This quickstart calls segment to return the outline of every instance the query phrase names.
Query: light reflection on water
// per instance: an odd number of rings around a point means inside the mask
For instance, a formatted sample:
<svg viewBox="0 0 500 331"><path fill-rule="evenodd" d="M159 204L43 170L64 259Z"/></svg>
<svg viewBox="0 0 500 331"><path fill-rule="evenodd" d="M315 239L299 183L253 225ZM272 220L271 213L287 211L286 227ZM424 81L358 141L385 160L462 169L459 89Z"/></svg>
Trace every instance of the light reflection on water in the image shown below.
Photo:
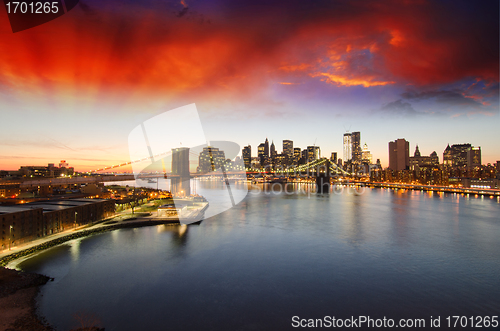
<svg viewBox="0 0 500 331"><path fill-rule="evenodd" d="M250 192L245 200L226 212L206 220L199 226L164 226L117 230L55 247L21 263L20 268L55 277L55 281L43 287L39 301L41 314L63 331L75 326L73 314L84 311L98 316L107 330L282 330L291 329L291 317L297 315L306 318L321 318L326 315L347 318L360 315L394 318L425 318L452 315L497 315L500 308L500 293L498 282L500 271L500 223L498 216L500 204L497 200L473 198L450 194L435 194L417 191L368 190L360 195L348 194L313 195L302 189L298 194L276 194L261 187ZM198 189L215 189L199 185Z"/></svg>

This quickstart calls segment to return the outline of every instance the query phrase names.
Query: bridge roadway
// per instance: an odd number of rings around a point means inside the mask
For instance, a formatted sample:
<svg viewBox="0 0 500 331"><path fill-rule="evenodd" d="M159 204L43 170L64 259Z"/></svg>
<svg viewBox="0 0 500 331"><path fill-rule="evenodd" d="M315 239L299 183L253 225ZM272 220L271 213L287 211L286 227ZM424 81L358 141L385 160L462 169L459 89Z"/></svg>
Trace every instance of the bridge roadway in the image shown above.
<svg viewBox="0 0 500 331"><path fill-rule="evenodd" d="M131 174L124 174L122 175L106 175L75 177L43 178L41 179L24 179L0 181L0 186L15 185L19 185L20 189L25 189L40 186L61 186L79 184L95 184L103 182L125 181L137 179ZM314 169L319 170L321 166L328 165L329 170L338 171L340 170L337 168L333 169L330 165L329 160L325 159L319 159L304 165L283 171L248 172L242 171L228 171L226 175L233 175L240 176L248 174L273 174L290 176L290 174L299 175L300 177L307 176L312 176L316 175ZM142 174L137 177L145 179L160 178L164 177L169 178L179 177L166 172L166 174ZM215 175L223 175L219 172L213 173L191 173L190 178L201 177L211 177ZM343 174L347 173L340 169Z"/></svg>
<svg viewBox="0 0 500 331"><path fill-rule="evenodd" d="M13 185L18 186L22 189L25 188L30 188L40 186L61 186L79 184L96 184L106 182L127 181L136 179L134 175L128 174L122 175L104 175L94 176L72 177L45 178L37 179L26 179L6 180L0 181L0 186L9 186ZM164 178L165 174L145 174L138 177L140 179ZM207 174L201 174L193 173L190 177L195 177L212 176ZM167 178L173 178L177 176L166 173ZM232 171L231 174L241 174ZM240 173L244 174L244 171Z"/></svg>
<svg viewBox="0 0 500 331"><path fill-rule="evenodd" d="M58 186L78 184L86 184L115 181L120 181L133 180L136 178L132 175L122 175L112 176L108 175L106 176L95 176L73 177L48 178L38 179L25 179L4 181L0 181L0 185L19 185L20 188L28 188L38 186Z"/></svg>

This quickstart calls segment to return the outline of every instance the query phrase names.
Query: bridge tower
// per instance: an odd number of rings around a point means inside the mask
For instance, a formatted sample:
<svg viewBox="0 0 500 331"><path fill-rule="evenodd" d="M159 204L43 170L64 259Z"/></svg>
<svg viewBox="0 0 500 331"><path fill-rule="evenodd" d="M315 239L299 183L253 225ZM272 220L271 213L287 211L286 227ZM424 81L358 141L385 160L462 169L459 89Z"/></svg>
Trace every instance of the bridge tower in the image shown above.
<svg viewBox="0 0 500 331"><path fill-rule="evenodd" d="M189 152L190 148L184 147L172 149L172 173L170 177L171 181L171 192L173 196L188 196L191 194L190 187L190 178L191 178L189 166Z"/></svg>
<svg viewBox="0 0 500 331"><path fill-rule="evenodd" d="M316 192L319 193L329 193L330 191L330 161L326 160L324 165L320 166L317 167L316 172Z"/></svg>

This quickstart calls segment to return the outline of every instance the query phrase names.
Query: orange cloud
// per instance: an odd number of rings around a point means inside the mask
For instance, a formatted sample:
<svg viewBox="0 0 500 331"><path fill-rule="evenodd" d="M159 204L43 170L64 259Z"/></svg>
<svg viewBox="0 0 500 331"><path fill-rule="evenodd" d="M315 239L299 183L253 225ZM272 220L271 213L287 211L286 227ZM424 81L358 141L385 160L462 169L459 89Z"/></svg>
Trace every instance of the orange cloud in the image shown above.
<svg viewBox="0 0 500 331"><path fill-rule="evenodd" d="M313 77L318 77L325 76L321 80L326 82L330 84L341 86L360 86L367 87L378 86L382 86L396 83L392 81L376 81L374 77L354 78L344 77L337 75L326 73L315 73L313 74L309 74Z"/></svg>
<svg viewBox="0 0 500 331"><path fill-rule="evenodd" d="M300 71L304 71L308 69L312 66L311 64L301 63L303 64L295 65L286 65L279 67L280 70L289 72Z"/></svg>

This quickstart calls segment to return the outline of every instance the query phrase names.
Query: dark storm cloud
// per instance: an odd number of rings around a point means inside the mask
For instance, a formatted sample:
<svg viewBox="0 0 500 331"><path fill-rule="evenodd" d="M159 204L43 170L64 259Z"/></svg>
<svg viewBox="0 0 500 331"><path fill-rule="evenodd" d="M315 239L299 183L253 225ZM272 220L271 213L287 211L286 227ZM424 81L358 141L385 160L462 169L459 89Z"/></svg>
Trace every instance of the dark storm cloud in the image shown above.
<svg viewBox="0 0 500 331"><path fill-rule="evenodd" d="M409 102L405 102L400 99L397 100L392 102L390 102L384 105L380 108L380 111L387 114L404 116L413 117L419 114L412 106Z"/></svg>
<svg viewBox="0 0 500 331"><path fill-rule="evenodd" d="M457 91L445 90L440 90L436 91L427 91L415 93L416 92L407 92L400 94L404 99L416 101L426 100L430 99L434 99L437 103L441 103L450 106L475 107L480 107L484 105L480 102L479 102L472 97L468 97L463 94L463 92L456 90Z"/></svg>

